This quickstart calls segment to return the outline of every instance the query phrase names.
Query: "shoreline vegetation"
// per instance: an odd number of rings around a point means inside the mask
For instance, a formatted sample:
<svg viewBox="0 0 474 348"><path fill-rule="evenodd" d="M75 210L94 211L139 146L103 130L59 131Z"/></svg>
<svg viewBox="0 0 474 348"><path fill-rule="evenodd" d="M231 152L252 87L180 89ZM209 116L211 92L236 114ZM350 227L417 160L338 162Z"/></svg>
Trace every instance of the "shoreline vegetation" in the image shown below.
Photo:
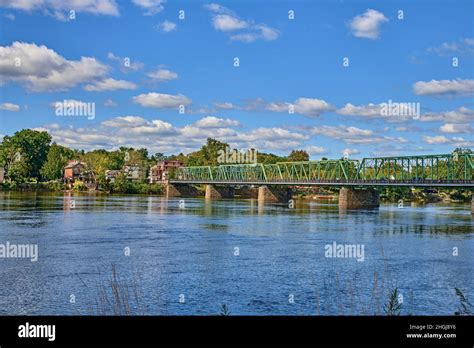
<svg viewBox="0 0 474 348"><path fill-rule="evenodd" d="M50 182L22 183L5 183L0 186L0 191L7 192L66 193L91 194L118 195L151 195L164 196L166 190L164 184L135 183L129 183L118 190L88 189L84 183L80 182L75 183L70 190L65 183L55 181ZM471 193L469 190L451 189L444 189L434 190L432 189L388 188L379 191L381 202L390 203L396 203L401 200L404 202L412 202L421 204L432 203L471 203ZM329 187L323 188L319 187L312 189L298 189L294 190L293 199L310 200L337 200L339 188L333 187ZM201 194L197 197L204 197L205 193L205 189L204 185L194 185Z"/></svg>
<svg viewBox="0 0 474 348"><path fill-rule="evenodd" d="M28 129L24 129L11 136L5 136L0 144L0 167L4 168L4 181L0 186L0 191L33 192L82 192L108 194L143 194L164 195L166 190L163 182L151 183L146 175L152 166L159 161L178 161L185 166L215 166L220 164L219 160L221 152L230 153L230 145L211 138L199 150L186 155L182 153L167 156L162 153L149 154L146 148L121 147L117 150L109 151L102 149L88 151L73 149L52 142L52 136L46 132ZM378 188L381 202L397 202L401 201L425 203L440 202L470 202L472 192L468 189L426 189L403 187ZM339 187L314 187L312 188L295 188L293 198L298 199L325 199L338 198ZM270 153L256 153L256 163L271 164L279 162L309 161L309 154L303 150L292 150L288 156L281 156ZM92 183L79 180L68 182L64 178L64 168L72 160L78 160L86 164ZM139 169L140 174L138 180L130 180L122 169L127 166L133 166ZM115 171L119 173L112 182L106 175L107 171ZM197 185L198 190L204 195L204 185ZM456 149L455 152L471 152L471 149ZM174 174L171 169L168 177L172 178Z"/></svg>

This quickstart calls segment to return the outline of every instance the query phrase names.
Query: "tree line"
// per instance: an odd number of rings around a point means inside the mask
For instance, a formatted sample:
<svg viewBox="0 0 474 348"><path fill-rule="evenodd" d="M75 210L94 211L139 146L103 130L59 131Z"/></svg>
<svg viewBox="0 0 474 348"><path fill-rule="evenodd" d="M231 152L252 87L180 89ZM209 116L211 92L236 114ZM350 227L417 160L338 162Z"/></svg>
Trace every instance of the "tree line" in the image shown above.
<svg viewBox="0 0 474 348"><path fill-rule="evenodd" d="M147 172L151 166L162 160L179 160L186 166L218 165L218 151L229 149L229 144L211 138L197 151L192 152L186 155L182 153L167 156L162 153L156 153L151 156L146 148L121 147L117 150L111 151L100 149L89 151L74 149L52 142L52 137L48 132L28 129L24 129L11 136L5 136L0 144L0 166L5 168L5 182L23 183L57 181L62 180L64 168L70 160L79 160L86 163L88 168L93 174L97 183L105 185L107 181L105 175L106 170L120 170L126 165L138 165L143 172ZM309 154L303 150L294 150L287 156L280 156L270 153L257 153L257 163L270 164L285 161L309 161Z"/></svg>

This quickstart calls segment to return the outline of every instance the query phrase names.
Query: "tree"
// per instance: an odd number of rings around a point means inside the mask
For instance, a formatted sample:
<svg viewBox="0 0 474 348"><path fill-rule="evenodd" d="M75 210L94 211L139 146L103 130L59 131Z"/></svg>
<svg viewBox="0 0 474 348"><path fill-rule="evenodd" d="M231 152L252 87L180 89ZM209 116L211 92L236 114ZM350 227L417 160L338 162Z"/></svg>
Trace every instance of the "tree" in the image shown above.
<svg viewBox="0 0 474 348"><path fill-rule="evenodd" d="M126 193L130 190L130 186L131 186L125 174L123 173L119 173L115 179L115 180L112 186L114 192L122 193Z"/></svg>
<svg viewBox="0 0 474 348"><path fill-rule="evenodd" d="M155 154L151 156L151 158L152 162L163 161L167 159L167 157L162 153L155 153Z"/></svg>
<svg viewBox="0 0 474 348"><path fill-rule="evenodd" d="M140 157L142 161L143 160L145 161L148 160L148 150L145 148L141 148L137 150L136 151Z"/></svg>
<svg viewBox="0 0 474 348"><path fill-rule="evenodd" d="M267 164L274 164L280 162L285 162L287 159L284 157L278 156L274 154L260 153L261 152L257 153L257 161L258 163Z"/></svg>
<svg viewBox="0 0 474 348"><path fill-rule="evenodd" d="M218 165L218 155L219 150L226 151L224 150L230 146L227 144L211 138L208 138L206 144L202 146L200 150L191 153L186 156L184 162L185 166L214 166ZM170 159L175 158L181 161L181 154L177 156L171 156Z"/></svg>
<svg viewBox="0 0 474 348"><path fill-rule="evenodd" d="M13 136L5 136L0 146L0 161L5 164L7 174L6 175L10 180L22 182L30 178L37 179L41 178L40 170L46 160L50 145L51 137L46 131L37 131L29 129L25 129L15 133Z"/></svg>
<svg viewBox="0 0 474 348"><path fill-rule="evenodd" d="M169 160L179 161L184 164L187 165L187 156L186 156L182 153L177 154L179 155L172 155L166 158Z"/></svg>
<svg viewBox="0 0 474 348"><path fill-rule="evenodd" d="M63 174L63 169L68 162L70 160L74 158L74 151L68 148L53 143L50 148L48 152L46 160L41 169L41 173L42 177L48 180L54 180L61 179Z"/></svg>
<svg viewBox="0 0 474 348"><path fill-rule="evenodd" d="M119 151L113 151L108 153L108 168L106 169L113 170L119 170L124 166L125 162L125 160L123 152Z"/></svg>
<svg viewBox="0 0 474 348"><path fill-rule="evenodd" d="M310 160L309 159L309 154L304 150L292 150L287 160L291 162L306 161Z"/></svg>
<svg viewBox="0 0 474 348"><path fill-rule="evenodd" d="M464 148L458 147L460 148L456 148L453 152L454 155L454 153L463 154L471 154L474 152L469 148Z"/></svg>
<svg viewBox="0 0 474 348"><path fill-rule="evenodd" d="M224 143L212 138L208 138L206 144L201 147L200 154L202 157L203 163L200 165L205 165L214 166L218 165L218 153L220 150L224 151L230 146L226 143Z"/></svg>

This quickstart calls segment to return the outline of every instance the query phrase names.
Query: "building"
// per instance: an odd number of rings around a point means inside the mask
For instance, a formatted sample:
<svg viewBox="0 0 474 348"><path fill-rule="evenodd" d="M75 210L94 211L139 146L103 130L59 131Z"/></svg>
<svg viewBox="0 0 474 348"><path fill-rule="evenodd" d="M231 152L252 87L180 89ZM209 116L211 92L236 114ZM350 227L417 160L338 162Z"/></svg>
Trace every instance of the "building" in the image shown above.
<svg viewBox="0 0 474 348"><path fill-rule="evenodd" d="M70 160L64 168L64 177L63 177L66 182L73 182L79 180L86 182L93 182L93 176L91 172L87 170L87 164L78 160Z"/></svg>
<svg viewBox="0 0 474 348"><path fill-rule="evenodd" d="M158 182L165 181L169 178L169 174L174 170L178 168L183 166L182 162L176 160L172 160L168 161L160 161L155 165L150 168L149 178L149 182L153 184Z"/></svg>
<svg viewBox="0 0 474 348"><path fill-rule="evenodd" d="M126 179L131 181L138 182L142 182L145 178L145 173L141 166L137 164L133 164L131 165L127 165L123 166L121 170L105 170L105 176L106 180L110 183L114 183L117 177L121 174L125 175Z"/></svg>
<svg viewBox="0 0 474 348"><path fill-rule="evenodd" d="M120 170L106 170L105 173L105 177L108 182L113 183L115 182L116 177L120 174Z"/></svg>
<svg viewBox="0 0 474 348"><path fill-rule="evenodd" d="M4 180L4 174L5 172L4 167L0 167L0 184L3 184Z"/></svg>
<svg viewBox="0 0 474 348"><path fill-rule="evenodd" d="M126 178L132 181L140 181L144 178L143 171L139 165L133 164L135 165L127 165L123 167L123 173L125 174Z"/></svg>

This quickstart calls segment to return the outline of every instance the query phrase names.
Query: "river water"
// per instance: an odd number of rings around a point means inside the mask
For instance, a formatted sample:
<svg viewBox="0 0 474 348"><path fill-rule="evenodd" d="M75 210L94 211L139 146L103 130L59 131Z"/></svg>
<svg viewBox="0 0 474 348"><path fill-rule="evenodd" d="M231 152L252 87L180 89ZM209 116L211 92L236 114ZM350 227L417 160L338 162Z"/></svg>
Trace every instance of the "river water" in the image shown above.
<svg viewBox="0 0 474 348"><path fill-rule="evenodd" d="M336 201L300 200L293 209L283 204L260 205L254 200L230 200L208 201L198 198L179 200L153 196L125 196L12 193L0 192L0 243L38 245L38 259L5 257L0 258L0 314L54 315L105 314L120 313L103 298L113 299L111 280L114 267L122 293L128 293L128 313L154 315L211 315L220 313L225 304L232 315L341 315L386 314L389 296L396 289L401 315L452 315L461 306L455 288L459 289L474 303L474 222L469 205L451 204L405 205L402 209L395 204L383 204L376 210L339 211ZM360 253L327 254L334 245L352 247Z"/></svg>

